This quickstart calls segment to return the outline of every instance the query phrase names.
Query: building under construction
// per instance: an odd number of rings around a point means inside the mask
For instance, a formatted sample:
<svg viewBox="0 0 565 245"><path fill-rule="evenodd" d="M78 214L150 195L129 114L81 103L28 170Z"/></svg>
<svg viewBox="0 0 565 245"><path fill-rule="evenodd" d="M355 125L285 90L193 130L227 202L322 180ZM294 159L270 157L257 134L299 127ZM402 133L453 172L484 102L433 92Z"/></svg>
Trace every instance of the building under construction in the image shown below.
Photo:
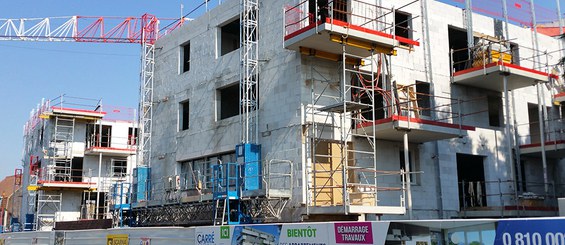
<svg viewBox="0 0 565 245"><path fill-rule="evenodd" d="M225 2L155 42L151 82L152 103L142 105L141 112L151 116L142 127L151 135L145 142L143 156L134 173L133 226L257 223L257 222L397 219L426 219L464 217L520 217L557 215L557 198L565 194L563 156L561 89L561 40L538 34L534 6L524 0L466 1L466 8L435 1L364 1L360 0L230 1Z"/></svg>
<svg viewBox="0 0 565 245"><path fill-rule="evenodd" d="M183 24L165 36L156 35L144 36L139 118L139 141L135 124L118 122L106 124L104 113L97 108L72 110L54 105L40 106L26 127L23 183L27 187L22 206L26 229L50 229L62 214L69 220L112 217L117 225L138 226L195 225L314 221L552 216L557 214L557 198L565 195L563 115L562 40L537 33L538 18L553 22L559 17L525 0L465 1L400 0L396 1L337 0L329 1L315 0L291 1L227 0L200 16ZM106 133L108 125L123 129L123 142ZM137 167L130 166L137 151ZM126 166L123 175L114 166Z"/></svg>
<svg viewBox="0 0 565 245"><path fill-rule="evenodd" d="M103 107L100 100L86 99L63 95L51 100L44 100L31 112L30 117L24 128L24 148L23 179L24 187L19 221L23 230L53 230L61 222L67 221L107 219L107 227L111 227L113 215L121 215L113 210L127 212L127 195L114 190L127 191L131 182L131 173L135 163L137 132L133 110L114 106ZM100 223L93 227L102 228Z"/></svg>

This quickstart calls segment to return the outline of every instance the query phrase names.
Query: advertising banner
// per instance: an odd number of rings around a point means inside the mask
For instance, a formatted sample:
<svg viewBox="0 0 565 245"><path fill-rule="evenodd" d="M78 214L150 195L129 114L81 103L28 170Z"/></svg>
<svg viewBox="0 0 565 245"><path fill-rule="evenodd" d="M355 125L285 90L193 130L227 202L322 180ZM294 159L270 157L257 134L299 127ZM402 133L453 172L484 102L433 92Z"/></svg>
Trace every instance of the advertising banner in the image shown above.
<svg viewBox="0 0 565 245"><path fill-rule="evenodd" d="M222 245L227 245L232 244L231 241L233 234L234 226L215 226L213 227L197 227L195 231L195 243L199 245L209 245L213 244Z"/></svg>
<svg viewBox="0 0 565 245"><path fill-rule="evenodd" d="M496 230L495 245L565 245L565 220L561 219L545 220L540 219L536 220L504 220L498 221L498 225Z"/></svg>
<svg viewBox="0 0 565 245"><path fill-rule="evenodd" d="M334 225L335 239L336 243L341 244L373 244L373 237L372 222L356 222L354 223L335 223Z"/></svg>
<svg viewBox="0 0 565 245"><path fill-rule="evenodd" d="M278 244L281 230L281 225L247 225L243 226L237 226L233 227L234 231L233 232L232 240L232 244Z"/></svg>
<svg viewBox="0 0 565 245"><path fill-rule="evenodd" d="M129 243L129 235L127 234L113 234L111 235L107 235L106 238L106 244L109 245L128 245Z"/></svg>
<svg viewBox="0 0 565 245"><path fill-rule="evenodd" d="M309 224L283 224L279 240L279 245L324 245L333 244L330 240L329 224L324 224L313 223Z"/></svg>

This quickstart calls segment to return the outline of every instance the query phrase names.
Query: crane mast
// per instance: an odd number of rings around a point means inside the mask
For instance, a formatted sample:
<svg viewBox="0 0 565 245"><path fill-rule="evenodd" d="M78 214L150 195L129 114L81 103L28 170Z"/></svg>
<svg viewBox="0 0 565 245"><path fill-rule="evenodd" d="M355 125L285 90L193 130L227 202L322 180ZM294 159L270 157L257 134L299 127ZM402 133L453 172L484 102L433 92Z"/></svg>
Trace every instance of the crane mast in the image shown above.
<svg viewBox="0 0 565 245"><path fill-rule="evenodd" d="M242 127L241 132L241 144L256 143L258 139L258 122L257 118L258 102L257 97L259 89L257 85L259 81L258 72L258 39L259 35L258 30L258 0L241 0L240 25L240 34L241 46L240 51L241 61L240 84L240 97L241 123Z"/></svg>

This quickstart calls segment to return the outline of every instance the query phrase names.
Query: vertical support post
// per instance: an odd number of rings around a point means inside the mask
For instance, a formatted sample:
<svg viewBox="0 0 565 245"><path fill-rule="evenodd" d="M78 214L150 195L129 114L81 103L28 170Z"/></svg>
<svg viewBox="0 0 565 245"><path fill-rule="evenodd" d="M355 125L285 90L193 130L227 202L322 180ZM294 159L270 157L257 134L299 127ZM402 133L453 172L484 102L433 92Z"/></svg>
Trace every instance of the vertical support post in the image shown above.
<svg viewBox="0 0 565 245"><path fill-rule="evenodd" d="M320 11L318 3L318 0L315 0L315 4L314 9L315 7L314 15L315 16L311 17L313 19L315 27L315 32L318 33L318 18ZM321 20L324 21L326 20Z"/></svg>
<svg viewBox="0 0 565 245"><path fill-rule="evenodd" d="M259 67L258 62L258 41L259 35L258 30L258 10L259 12L258 0L240 0L240 58L241 62L240 71L240 111L241 133L241 143L257 143L258 139L258 107L257 102L259 77L258 72Z"/></svg>
<svg viewBox="0 0 565 245"><path fill-rule="evenodd" d="M98 172L97 187L96 202L95 219L98 219L99 211L99 202L101 187L101 177L102 159L102 153L99 153Z"/></svg>
<svg viewBox="0 0 565 245"><path fill-rule="evenodd" d="M506 46L509 51L510 49L510 45L509 41L510 39L509 34L508 23L509 23L507 5L507 0L502 0L503 8L503 13L505 22L505 34ZM501 56L502 58L504 57L502 56Z"/></svg>
<svg viewBox="0 0 565 245"><path fill-rule="evenodd" d="M533 69L538 69L538 67L541 64L539 54L539 44L538 39L537 22L536 17L534 4L534 0L530 0L531 11L532 17L532 24L534 47L534 53L535 57L534 61L534 65Z"/></svg>
<svg viewBox="0 0 565 245"><path fill-rule="evenodd" d="M138 112L140 130L139 135L142 139L138 141L137 156L137 166L145 166L150 167L151 157L151 141L153 97L153 87L154 55L154 45L145 41L142 45L142 65L140 93L139 114ZM147 35L145 30L143 35Z"/></svg>
<svg viewBox="0 0 565 245"><path fill-rule="evenodd" d="M455 72L455 65L453 59L454 50L452 49L450 49L450 70L451 78L451 82L453 82L453 76Z"/></svg>
<svg viewBox="0 0 565 245"><path fill-rule="evenodd" d="M343 105L343 113L340 114L341 141L342 145L341 150L342 177L343 204L346 216L348 212L347 208L349 204L347 187L348 181L347 176L348 152L348 148L346 130L346 116L347 112L346 99L345 100L347 90L346 85L346 50L345 43L342 43L342 79L341 86L342 90L340 95Z"/></svg>
<svg viewBox="0 0 565 245"><path fill-rule="evenodd" d="M519 137L517 127L516 115L516 111L515 100L514 91L510 91L511 96L512 100L512 115L514 115L513 118L512 116L514 128L513 126L514 131L513 133L515 149L514 154L517 171L517 176L519 176L520 183L522 183L526 180L520 178L522 177L521 168L521 163L520 148L516 146L518 146L520 142L519 141ZM516 189L516 195L518 190L519 189Z"/></svg>
<svg viewBox="0 0 565 245"><path fill-rule="evenodd" d="M537 90L538 94L537 98L538 102L538 115L539 125L541 146L542 162L543 169L544 187L545 194L549 193L548 192L548 181L547 164L545 148L545 127L543 111L541 98L540 95L542 89L541 84L539 81L536 85Z"/></svg>
<svg viewBox="0 0 565 245"><path fill-rule="evenodd" d="M561 35L564 33L563 20L561 12L560 0L556 0L557 12L559 24L559 30L560 30L559 34ZM565 53L563 49L563 39L562 37L559 41L560 48L559 46L560 53L560 57L561 57L565 56L564 53Z"/></svg>
<svg viewBox="0 0 565 245"><path fill-rule="evenodd" d="M473 26L472 13L472 0L465 0L465 12L467 33L467 37L468 55L470 59L472 57L471 48L474 47L474 40L473 31L472 24Z"/></svg>
<svg viewBox="0 0 565 245"><path fill-rule="evenodd" d="M513 140L510 127L511 126L510 111L510 105L508 87L508 74L502 74L503 78L504 99L505 119L505 135L507 146L507 162L510 166L510 172L514 194L517 190L516 176L515 171L515 166L512 152Z"/></svg>
<svg viewBox="0 0 565 245"><path fill-rule="evenodd" d="M505 206L503 198L503 193L501 187L502 189L501 184L502 182L500 178L498 180L498 186L499 198L500 206ZM504 208L502 208L501 211L501 217L504 217Z"/></svg>
<svg viewBox="0 0 565 245"><path fill-rule="evenodd" d="M377 144L375 134L376 136L376 125L374 125L376 118L376 114L375 107L376 109L375 100L375 89L378 83L379 77L375 77L374 68L375 58L374 54L374 50L371 50L371 66L370 64L371 70L371 82L370 86L371 86L370 92L371 98L371 104L372 108L371 110L372 116L371 122L372 128L371 126L372 134L370 140L373 147L372 152L373 150L372 162L373 160L373 169L375 170L374 175L375 201L375 206L377 206L378 194L378 186L377 171L376 173L377 167L377 162L376 158ZM376 65L380 65L381 60L379 58Z"/></svg>
<svg viewBox="0 0 565 245"><path fill-rule="evenodd" d="M404 131L403 139L404 151L405 174L406 184L406 199L407 204L406 204L408 212L409 219L411 220L413 219L412 206L411 183L411 179L410 172L411 174L409 157L408 136L408 131Z"/></svg>

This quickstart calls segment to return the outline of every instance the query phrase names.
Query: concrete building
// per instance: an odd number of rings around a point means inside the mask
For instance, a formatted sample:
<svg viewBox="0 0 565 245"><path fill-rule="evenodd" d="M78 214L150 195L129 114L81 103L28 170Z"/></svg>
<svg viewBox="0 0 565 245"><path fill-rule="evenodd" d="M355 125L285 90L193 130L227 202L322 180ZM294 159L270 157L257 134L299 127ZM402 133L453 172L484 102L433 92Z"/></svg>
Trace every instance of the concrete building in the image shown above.
<svg viewBox="0 0 565 245"><path fill-rule="evenodd" d="M240 8L240 1L229 0L156 42L151 159L134 181L136 190L134 206L135 220L142 226L175 224L182 225L252 222L388 219L428 219L462 217L502 217L548 216L557 215L557 198L565 195L562 130L559 76L550 73L561 56L559 40L535 33L532 29L510 22L478 14L436 1L336 1L261 1L249 8Z"/></svg>
<svg viewBox="0 0 565 245"><path fill-rule="evenodd" d="M2 231L7 231L11 230L11 223L12 218L16 218L16 219L20 217L19 210L21 206L22 180L22 176L21 169L17 169L14 175L8 176L1 181L0 182L0 192L2 193L0 205L2 212L0 215L2 218L0 221L2 225ZM13 228L17 230L18 226Z"/></svg>
<svg viewBox="0 0 565 245"><path fill-rule="evenodd" d="M57 222L100 219L112 219L112 213L116 206L126 202L126 196L119 194L130 185L120 183L131 183L131 173L135 163L137 132L133 110L119 107L103 107L100 100L85 99L67 96L61 96L55 99L44 101L30 114L30 118L24 128L23 183L24 187L20 221L23 225L24 230L51 230Z"/></svg>

